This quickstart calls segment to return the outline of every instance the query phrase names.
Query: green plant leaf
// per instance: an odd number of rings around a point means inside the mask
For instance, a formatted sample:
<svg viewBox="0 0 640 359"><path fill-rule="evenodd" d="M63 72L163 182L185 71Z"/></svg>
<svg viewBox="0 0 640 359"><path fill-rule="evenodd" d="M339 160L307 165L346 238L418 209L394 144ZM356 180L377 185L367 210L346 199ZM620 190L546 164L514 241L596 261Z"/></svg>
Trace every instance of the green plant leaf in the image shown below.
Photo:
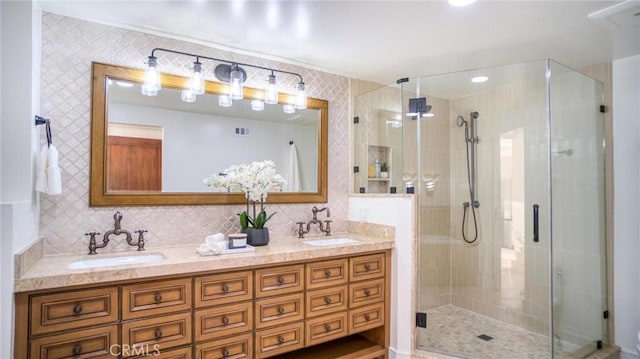
<svg viewBox="0 0 640 359"><path fill-rule="evenodd" d="M251 222L246 211L243 211L243 212L239 214L240 220L240 224L242 229L246 229L249 227L249 223Z"/></svg>

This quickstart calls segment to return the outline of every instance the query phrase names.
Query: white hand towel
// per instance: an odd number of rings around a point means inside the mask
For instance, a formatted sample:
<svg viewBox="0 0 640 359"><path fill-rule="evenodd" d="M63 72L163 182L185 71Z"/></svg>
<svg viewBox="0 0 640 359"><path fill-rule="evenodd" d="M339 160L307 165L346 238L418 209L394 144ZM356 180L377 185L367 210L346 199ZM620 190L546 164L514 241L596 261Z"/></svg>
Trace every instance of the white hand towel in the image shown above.
<svg viewBox="0 0 640 359"><path fill-rule="evenodd" d="M287 184L286 187L286 191L291 192L299 192L301 189L300 177L300 173L298 163L298 159L297 150L295 144L290 144L290 151L289 162L285 179Z"/></svg>
<svg viewBox="0 0 640 359"><path fill-rule="evenodd" d="M203 256L212 255L222 254L222 252L227 248L227 244L225 240L221 241L215 242L212 241L209 243L206 242L201 244L196 250L199 254Z"/></svg>
<svg viewBox="0 0 640 359"><path fill-rule="evenodd" d="M224 234L220 233L215 233L217 234L210 235L205 238L205 243L207 243L209 245L213 245L214 243L219 242L225 241L225 237Z"/></svg>
<svg viewBox="0 0 640 359"><path fill-rule="evenodd" d="M52 195L58 195L62 193L62 189L61 172L58 166L58 151L52 143L48 148L48 165L46 173L47 175L47 194Z"/></svg>
<svg viewBox="0 0 640 359"><path fill-rule="evenodd" d="M37 159L36 179L35 184L35 190L41 192L47 192L47 174L46 172L48 156L48 149L46 144L41 150L39 155Z"/></svg>

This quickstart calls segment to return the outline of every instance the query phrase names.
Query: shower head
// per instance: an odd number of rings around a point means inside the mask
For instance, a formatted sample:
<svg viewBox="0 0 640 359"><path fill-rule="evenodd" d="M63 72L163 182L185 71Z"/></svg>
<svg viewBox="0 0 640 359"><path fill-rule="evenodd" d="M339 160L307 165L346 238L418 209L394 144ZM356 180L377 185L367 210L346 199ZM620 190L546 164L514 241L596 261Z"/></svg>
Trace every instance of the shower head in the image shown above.
<svg viewBox="0 0 640 359"><path fill-rule="evenodd" d="M458 116L456 122L457 127L462 127L464 124L466 127L466 122L463 117L464 116Z"/></svg>

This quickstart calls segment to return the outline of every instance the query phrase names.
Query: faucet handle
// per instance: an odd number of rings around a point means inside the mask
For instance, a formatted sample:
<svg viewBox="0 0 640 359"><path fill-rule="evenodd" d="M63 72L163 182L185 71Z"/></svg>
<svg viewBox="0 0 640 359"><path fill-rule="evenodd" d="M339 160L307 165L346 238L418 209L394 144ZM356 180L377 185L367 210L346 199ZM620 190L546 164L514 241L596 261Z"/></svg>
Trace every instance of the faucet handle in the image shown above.
<svg viewBox="0 0 640 359"><path fill-rule="evenodd" d="M148 230L144 230L140 229L133 232L139 234L137 243L138 249L138 251L142 251L146 250L144 248L145 242L143 234L148 232Z"/></svg>
<svg viewBox="0 0 640 359"><path fill-rule="evenodd" d="M330 236L331 234L330 223L333 221L331 220L326 220L324 221L326 226L325 231L326 236Z"/></svg>
<svg viewBox="0 0 640 359"><path fill-rule="evenodd" d="M304 238L304 236L305 232L303 227L306 222L297 222L295 223L299 225L298 234L298 238Z"/></svg>
<svg viewBox="0 0 640 359"><path fill-rule="evenodd" d="M97 248L95 236L98 235L100 235L100 233L95 231L93 231L85 233L85 236L90 236L89 251L89 255L97 254L96 249Z"/></svg>

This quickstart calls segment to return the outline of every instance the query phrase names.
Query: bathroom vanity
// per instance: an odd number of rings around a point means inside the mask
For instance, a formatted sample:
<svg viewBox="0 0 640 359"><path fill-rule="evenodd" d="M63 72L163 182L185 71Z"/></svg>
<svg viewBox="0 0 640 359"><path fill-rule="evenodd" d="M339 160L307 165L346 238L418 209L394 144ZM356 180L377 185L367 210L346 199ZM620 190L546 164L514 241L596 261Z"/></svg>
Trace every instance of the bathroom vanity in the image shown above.
<svg viewBox="0 0 640 359"><path fill-rule="evenodd" d="M16 282L16 358L123 358L149 356L160 358L323 358L387 358L389 342L390 273L392 240L362 238L355 244L319 247L306 244L299 240L276 241L268 246L257 248L256 252L207 257L199 257L192 248L175 247L161 252L167 259L161 262L132 266L69 270L61 263L78 258L43 257Z"/></svg>

